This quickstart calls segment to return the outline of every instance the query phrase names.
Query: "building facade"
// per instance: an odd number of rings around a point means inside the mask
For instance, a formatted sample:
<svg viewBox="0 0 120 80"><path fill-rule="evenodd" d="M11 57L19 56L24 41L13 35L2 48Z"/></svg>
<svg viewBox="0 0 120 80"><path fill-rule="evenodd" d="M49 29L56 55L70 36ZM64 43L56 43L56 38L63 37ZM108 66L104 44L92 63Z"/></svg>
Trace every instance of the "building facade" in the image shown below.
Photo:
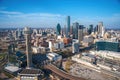
<svg viewBox="0 0 120 80"><path fill-rule="evenodd" d="M115 42L103 41L100 41L96 42L96 48L98 51L101 50L106 50L111 51L120 52L120 43L119 42Z"/></svg>
<svg viewBox="0 0 120 80"><path fill-rule="evenodd" d="M66 32L66 37L68 37L70 33L70 16L67 16L67 20L66 27L67 27Z"/></svg>
<svg viewBox="0 0 120 80"><path fill-rule="evenodd" d="M74 23L73 24L73 39L78 39L78 30L79 24L80 23L76 22Z"/></svg>
<svg viewBox="0 0 120 80"><path fill-rule="evenodd" d="M78 38L80 44L83 39L83 25L80 25L78 31Z"/></svg>

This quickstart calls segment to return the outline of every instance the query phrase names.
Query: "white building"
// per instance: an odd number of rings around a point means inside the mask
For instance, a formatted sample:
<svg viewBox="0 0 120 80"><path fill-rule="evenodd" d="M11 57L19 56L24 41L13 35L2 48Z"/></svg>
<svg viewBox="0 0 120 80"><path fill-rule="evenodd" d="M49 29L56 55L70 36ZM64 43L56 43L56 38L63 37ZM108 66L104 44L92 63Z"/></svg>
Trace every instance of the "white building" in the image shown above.
<svg viewBox="0 0 120 80"><path fill-rule="evenodd" d="M112 59L115 60L119 60L120 62L120 53L119 52L107 51L90 51L90 53L88 54L96 55L106 58Z"/></svg>
<svg viewBox="0 0 120 80"><path fill-rule="evenodd" d="M49 60L53 61L57 61L62 60L62 56L56 53L49 53L45 55L47 56Z"/></svg>
<svg viewBox="0 0 120 80"><path fill-rule="evenodd" d="M79 53L79 43L75 42L73 42L72 45L72 53Z"/></svg>
<svg viewBox="0 0 120 80"><path fill-rule="evenodd" d="M45 53L46 51L45 47L32 47L33 54L34 52L35 54L38 53Z"/></svg>
<svg viewBox="0 0 120 80"><path fill-rule="evenodd" d="M87 47L92 44L94 40L92 36L84 36L82 45L83 45Z"/></svg>
<svg viewBox="0 0 120 80"><path fill-rule="evenodd" d="M51 41L49 41L49 47L51 53L52 51L52 49L53 45Z"/></svg>
<svg viewBox="0 0 120 80"><path fill-rule="evenodd" d="M55 42L54 44L54 48L57 49L63 49L64 47L64 43L62 42Z"/></svg>

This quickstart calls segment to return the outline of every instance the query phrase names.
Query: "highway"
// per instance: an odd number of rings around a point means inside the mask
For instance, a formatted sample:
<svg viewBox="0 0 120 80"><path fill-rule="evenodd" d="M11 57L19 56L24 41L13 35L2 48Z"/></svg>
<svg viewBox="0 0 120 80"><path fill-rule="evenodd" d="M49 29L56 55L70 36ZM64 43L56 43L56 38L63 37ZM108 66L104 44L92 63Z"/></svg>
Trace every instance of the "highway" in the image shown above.
<svg viewBox="0 0 120 80"><path fill-rule="evenodd" d="M74 76L67 73L62 70L59 69L55 66L51 64L46 65L44 66L45 68L50 70L60 76L66 79L71 80L86 80L86 79L79 77Z"/></svg>

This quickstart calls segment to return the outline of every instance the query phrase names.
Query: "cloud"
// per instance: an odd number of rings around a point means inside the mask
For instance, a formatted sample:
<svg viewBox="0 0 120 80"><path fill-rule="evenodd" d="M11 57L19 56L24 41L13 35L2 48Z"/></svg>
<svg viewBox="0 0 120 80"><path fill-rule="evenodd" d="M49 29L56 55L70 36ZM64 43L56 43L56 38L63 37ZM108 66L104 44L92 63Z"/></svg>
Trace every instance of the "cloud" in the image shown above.
<svg viewBox="0 0 120 80"><path fill-rule="evenodd" d="M66 16L58 14L46 13L27 13L17 12L13 11L15 12L7 11L0 11L0 17L1 15L0 22L1 20L0 24L4 24L10 26L8 25L13 25L11 26L15 25L19 26L20 25L28 25L40 27L45 27L48 26L46 27L52 26L56 26L57 23L60 23L62 25L64 22L64 17Z"/></svg>
<svg viewBox="0 0 120 80"><path fill-rule="evenodd" d="M62 15L58 14L44 13L28 13L16 12L12 11L14 12L10 11L2 11L1 9L0 14L7 15L11 15L13 17L64 17Z"/></svg>
<svg viewBox="0 0 120 80"><path fill-rule="evenodd" d="M1 14L10 15L17 15L22 14L24 13L18 12L16 12L4 11L1 10L0 12Z"/></svg>

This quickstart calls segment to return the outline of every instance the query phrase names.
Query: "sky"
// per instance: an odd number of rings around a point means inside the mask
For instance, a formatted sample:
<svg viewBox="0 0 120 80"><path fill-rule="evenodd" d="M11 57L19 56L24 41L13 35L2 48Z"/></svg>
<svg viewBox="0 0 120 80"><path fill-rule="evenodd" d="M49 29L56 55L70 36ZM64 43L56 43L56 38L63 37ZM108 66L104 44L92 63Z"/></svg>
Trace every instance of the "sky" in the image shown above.
<svg viewBox="0 0 120 80"><path fill-rule="evenodd" d="M74 22L77 22L82 25L86 25L84 26L87 27L91 24L92 24L95 26L99 23L97 22L103 21L104 26L107 28L120 28L120 0L0 0L0 28L10 28L8 27L15 28L22 28L26 26L33 27L33 28L48 27L54 28L59 22L62 27L64 27L65 24L66 26L66 17L69 16L71 17L71 27Z"/></svg>

